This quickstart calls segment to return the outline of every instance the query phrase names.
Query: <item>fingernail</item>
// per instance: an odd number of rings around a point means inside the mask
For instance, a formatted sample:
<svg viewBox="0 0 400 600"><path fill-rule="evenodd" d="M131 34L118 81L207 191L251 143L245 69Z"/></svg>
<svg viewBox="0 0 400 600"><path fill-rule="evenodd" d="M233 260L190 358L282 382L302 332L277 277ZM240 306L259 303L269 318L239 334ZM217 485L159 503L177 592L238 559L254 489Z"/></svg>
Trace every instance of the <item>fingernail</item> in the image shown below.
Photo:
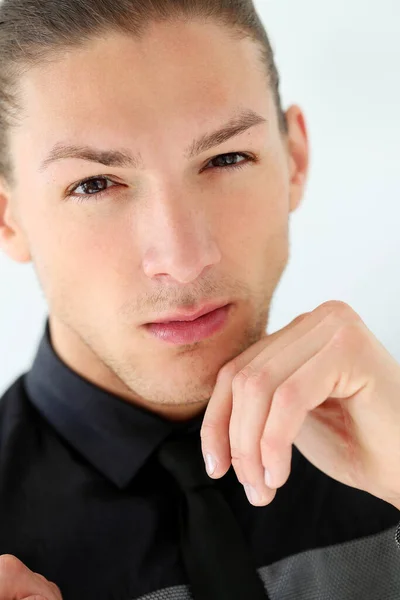
<svg viewBox="0 0 400 600"><path fill-rule="evenodd" d="M267 486L268 487L272 489L272 480L271 475L269 471L270 470L265 469L265 483Z"/></svg>
<svg viewBox="0 0 400 600"><path fill-rule="evenodd" d="M216 462L213 456L209 453L207 453L205 458L207 459L205 461L206 465L206 469L208 474L211 475L214 473L216 466Z"/></svg>
<svg viewBox="0 0 400 600"><path fill-rule="evenodd" d="M248 484L244 484L244 488L248 499L250 503L255 504L259 502L259 497L257 492L254 487Z"/></svg>

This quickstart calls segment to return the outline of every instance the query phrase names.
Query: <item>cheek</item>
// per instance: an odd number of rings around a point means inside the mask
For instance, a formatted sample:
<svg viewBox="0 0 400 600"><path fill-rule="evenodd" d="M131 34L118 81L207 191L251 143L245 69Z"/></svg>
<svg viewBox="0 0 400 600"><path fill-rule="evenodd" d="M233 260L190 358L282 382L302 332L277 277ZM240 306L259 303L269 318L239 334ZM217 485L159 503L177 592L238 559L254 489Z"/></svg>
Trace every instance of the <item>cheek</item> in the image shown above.
<svg viewBox="0 0 400 600"><path fill-rule="evenodd" d="M234 248L236 253L240 253L244 256L255 255L259 252L268 251L275 247L278 252L279 246L285 246L287 242L289 219L288 199L289 195L289 187L282 171L277 165L263 170L259 169L256 175L251 180L247 180L247 185L233 191L230 195L228 204L225 208L225 215L221 222L222 231L219 237L220 240L225 240Z"/></svg>
<svg viewBox="0 0 400 600"><path fill-rule="evenodd" d="M251 288L259 291L259 297L271 297L287 264L289 256L289 245L288 241L289 233L289 187L288 182L285 178L285 171L278 163L269 168L259 172L245 188L232 196L232 204L228 218L225 223L225 237L219 239L224 239L229 246L225 246L223 251L228 260L227 264L234 265L237 275L248 283Z"/></svg>
<svg viewBox="0 0 400 600"><path fill-rule="evenodd" d="M86 298L93 309L101 297L102 302L123 287L123 280L129 272L131 281L135 279L132 275L134 267L131 239L126 229L126 221L124 227L115 220L110 227L111 221L94 214L88 215L82 207L73 207L73 212L64 206L63 210L47 212L46 219L37 214L31 224L33 256L38 276L49 303L70 302L71 306L84 304ZM82 214L76 214L81 209Z"/></svg>

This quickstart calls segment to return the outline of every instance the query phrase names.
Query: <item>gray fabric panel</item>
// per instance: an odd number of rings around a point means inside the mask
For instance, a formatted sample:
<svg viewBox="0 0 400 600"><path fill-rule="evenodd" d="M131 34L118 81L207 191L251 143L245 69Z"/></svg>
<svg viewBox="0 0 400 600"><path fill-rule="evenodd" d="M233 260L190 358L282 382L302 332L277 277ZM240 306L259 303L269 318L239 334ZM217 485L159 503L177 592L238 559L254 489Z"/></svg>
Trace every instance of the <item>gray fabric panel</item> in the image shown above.
<svg viewBox="0 0 400 600"><path fill-rule="evenodd" d="M396 526L382 533L341 544L304 552L258 569L259 574L265 585L271 600L400 600L400 552L394 540ZM175 586L144 595L138 600L194 600L187 586Z"/></svg>
<svg viewBox="0 0 400 600"><path fill-rule="evenodd" d="M396 527L381 533L345 543L305 552L259 569L260 574L272 600L400 600L400 553L394 539Z"/></svg>
<svg viewBox="0 0 400 600"><path fill-rule="evenodd" d="M139 599L137 600L192 600L193 597L189 590L187 586L184 585L180 586L176 586L157 591L147 594Z"/></svg>

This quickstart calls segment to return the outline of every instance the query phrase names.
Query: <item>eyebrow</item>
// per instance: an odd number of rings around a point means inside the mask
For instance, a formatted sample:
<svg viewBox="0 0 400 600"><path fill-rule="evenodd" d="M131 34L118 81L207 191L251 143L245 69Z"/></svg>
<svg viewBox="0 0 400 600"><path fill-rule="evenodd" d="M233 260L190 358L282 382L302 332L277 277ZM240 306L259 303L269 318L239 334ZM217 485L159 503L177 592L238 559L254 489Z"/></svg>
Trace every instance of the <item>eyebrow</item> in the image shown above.
<svg viewBox="0 0 400 600"><path fill-rule="evenodd" d="M39 172L44 171L50 164L63 159L80 159L101 164L112 167L131 167L137 169L142 169L144 168L142 159L140 155L132 155L130 151L123 148L118 149L104 150L85 145L74 145L61 142L55 144L47 156L41 163L39 168ZM246 109L236 115L232 118L221 128L211 133L203 135L198 139L193 141L184 153L185 158L192 159L201 153L221 144L234 137L259 124L267 123L267 119L262 116L251 109Z"/></svg>

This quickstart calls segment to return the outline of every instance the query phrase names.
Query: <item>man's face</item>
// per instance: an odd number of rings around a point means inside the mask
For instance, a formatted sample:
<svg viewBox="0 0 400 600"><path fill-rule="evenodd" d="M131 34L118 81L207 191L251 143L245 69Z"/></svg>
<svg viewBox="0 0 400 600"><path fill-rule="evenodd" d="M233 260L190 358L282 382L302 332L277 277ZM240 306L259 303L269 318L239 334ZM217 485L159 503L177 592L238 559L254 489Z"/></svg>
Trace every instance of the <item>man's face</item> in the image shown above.
<svg viewBox="0 0 400 600"><path fill-rule="evenodd" d="M220 367L264 336L271 299L288 261L288 216L299 203L306 162L306 134L301 132L299 111L288 114L292 133L300 144L292 155L278 127L277 111L253 42L235 41L218 24L155 24L141 41L115 34L31 70L20 83L25 114L21 126L13 132L11 141L17 184L8 213L15 214L16 240L24 239L49 305L52 340L60 356L76 371L106 389L164 415L194 415L210 398ZM195 343L174 344L153 336L144 325L183 307L195 308L207 301L224 299L232 305L225 325L220 331ZM41 165L55 144L91 146L102 150L123 149L140 157L140 165L110 166L72 157ZM189 158L184 153L194 140L219 128L242 111L252 109L266 120L241 134ZM97 176L95 182L78 186L82 180ZM228 165L242 163L239 170Z"/></svg>

